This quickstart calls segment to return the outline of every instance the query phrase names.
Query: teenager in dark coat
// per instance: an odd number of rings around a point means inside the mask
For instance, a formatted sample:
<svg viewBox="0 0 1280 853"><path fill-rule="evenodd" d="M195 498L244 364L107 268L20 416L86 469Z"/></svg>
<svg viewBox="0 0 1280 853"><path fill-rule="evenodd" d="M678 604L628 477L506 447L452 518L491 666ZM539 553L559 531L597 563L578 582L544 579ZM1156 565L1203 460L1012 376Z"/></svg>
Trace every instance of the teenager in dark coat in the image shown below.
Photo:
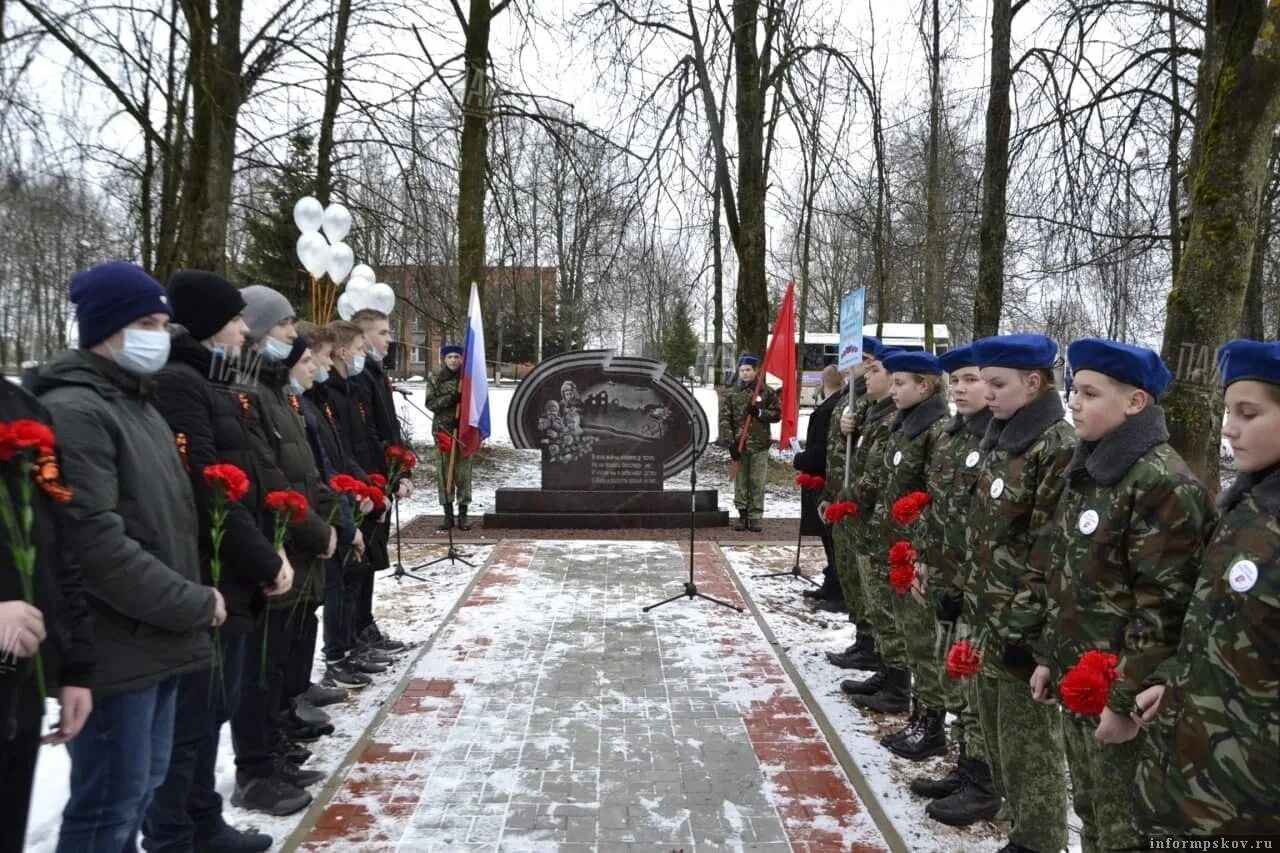
<svg viewBox="0 0 1280 853"><path fill-rule="evenodd" d="M825 478L830 425L835 408L844 402L841 392L843 381L837 369L832 365L823 370L821 387L823 399L810 415L806 435L805 448L794 456L793 465L797 471ZM821 587L805 591L805 596L838 602L842 600L841 589L835 571L834 546L831 527L825 523L818 510L822 492L804 488L801 492L801 510L800 535L821 537L827 562L823 570L824 579Z"/></svg>

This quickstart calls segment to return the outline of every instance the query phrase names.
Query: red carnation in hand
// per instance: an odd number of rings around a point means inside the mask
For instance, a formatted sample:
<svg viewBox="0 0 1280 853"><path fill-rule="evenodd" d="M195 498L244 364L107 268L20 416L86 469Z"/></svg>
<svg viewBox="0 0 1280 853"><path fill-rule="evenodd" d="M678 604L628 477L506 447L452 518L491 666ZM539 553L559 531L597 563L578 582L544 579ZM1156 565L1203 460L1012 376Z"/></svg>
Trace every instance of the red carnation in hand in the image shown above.
<svg viewBox="0 0 1280 853"><path fill-rule="evenodd" d="M931 501L931 497L927 492L915 491L904 496L894 503L891 510L891 516L898 525L906 526L915 523Z"/></svg>
<svg viewBox="0 0 1280 853"><path fill-rule="evenodd" d="M795 481L796 485L801 488L804 489L810 488L811 475L802 471L796 476Z"/></svg>
<svg viewBox="0 0 1280 853"><path fill-rule="evenodd" d="M384 453L384 459L392 469L411 473L416 467L418 460L417 456L411 450L399 445L390 445Z"/></svg>
<svg viewBox="0 0 1280 853"><path fill-rule="evenodd" d="M977 674L981 667L981 653L974 648L969 641L965 640L953 644L948 652L946 660L946 670L949 677L956 680L965 680Z"/></svg>
<svg viewBox="0 0 1280 853"><path fill-rule="evenodd" d="M916 578L916 571L913 563L902 562L891 565L888 579L891 586L899 595L905 595L912 587Z"/></svg>
<svg viewBox="0 0 1280 853"><path fill-rule="evenodd" d="M34 450L39 455L52 454L56 442L52 429L46 425L37 421L26 419L21 419L0 425L0 461L10 461L17 453L27 450Z"/></svg>
<svg viewBox="0 0 1280 853"><path fill-rule="evenodd" d="M1116 655L1091 649L1083 655L1074 667L1067 671L1059 686L1059 694L1066 709L1081 716L1099 716L1106 707L1111 686L1118 678Z"/></svg>
<svg viewBox="0 0 1280 853"><path fill-rule="evenodd" d="M846 518L855 518L858 514L858 509L856 504L851 501L842 501L829 504L825 513L824 520L830 525L838 523Z"/></svg>
<svg viewBox="0 0 1280 853"><path fill-rule="evenodd" d="M372 486L380 491L380 492L385 493L388 486L387 478L381 474L376 473L369 475L369 481Z"/></svg>
<svg viewBox="0 0 1280 853"><path fill-rule="evenodd" d="M452 438L451 434L444 432L436 432L434 435L437 448L440 453L449 453L452 448Z"/></svg>
<svg viewBox="0 0 1280 853"><path fill-rule="evenodd" d="M810 478L810 484L808 488L815 491L821 491L825 486L825 478L819 475L812 475Z"/></svg>
<svg viewBox="0 0 1280 853"><path fill-rule="evenodd" d="M338 474L331 478L329 482L330 488L334 491L343 494L351 495L357 498L361 497L366 486L354 477L344 474Z"/></svg>
<svg viewBox="0 0 1280 853"><path fill-rule="evenodd" d="M374 512L380 512L386 508L386 500L385 493L375 485L370 485L363 488L360 496L369 499L373 504L373 508Z"/></svg>
<svg viewBox="0 0 1280 853"><path fill-rule="evenodd" d="M222 463L208 466L204 470L204 479L210 487L221 491L229 501L240 501L247 493L250 486L249 478L241 468L231 464Z"/></svg>
<svg viewBox="0 0 1280 853"><path fill-rule="evenodd" d="M309 505L305 496L297 491L272 491L265 497L264 504L268 510L280 516L287 516L290 523L295 524L301 523L306 517Z"/></svg>
<svg viewBox="0 0 1280 853"><path fill-rule="evenodd" d="M900 564L907 564L913 567L917 559L917 552L908 540L900 540L890 548L888 556L888 562L891 567Z"/></svg>

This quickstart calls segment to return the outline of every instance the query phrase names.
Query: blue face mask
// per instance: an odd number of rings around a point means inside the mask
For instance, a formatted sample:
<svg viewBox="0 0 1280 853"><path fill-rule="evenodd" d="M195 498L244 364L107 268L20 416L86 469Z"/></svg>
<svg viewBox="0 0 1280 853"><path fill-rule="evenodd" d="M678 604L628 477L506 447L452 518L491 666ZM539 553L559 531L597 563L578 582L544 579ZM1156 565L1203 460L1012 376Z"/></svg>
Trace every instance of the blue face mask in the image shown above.
<svg viewBox="0 0 1280 853"><path fill-rule="evenodd" d="M125 329L122 349L113 353L113 360L126 371L139 375L152 375L164 367L169 356L171 339L167 330Z"/></svg>
<svg viewBox="0 0 1280 853"><path fill-rule="evenodd" d="M366 360L365 354L361 353L356 355L349 365L352 376L362 373L364 369Z"/></svg>
<svg viewBox="0 0 1280 853"><path fill-rule="evenodd" d="M274 338L268 337L263 345L262 354L263 358L269 361L276 362L281 362L288 358L292 351L292 345L278 340Z"/></svg>
<svg viewBox="0 0 1280 853"><path fill-rule="evenodd" d="M288 387L290 391L297 395L301 395L304 393L304 389L300 382L295 378L291 376L289 380Z"/></svg>
<svg viewBox="0 0 1280 853"><path fill-rule="evenodd" d="M323 367L317 367L314 378L315 384L322 384L327 382L330 377L330 369Z"/></svg>
<svg viewBox="0 0 1280 853"><path fill-rule="evenodd" d="M374 349L371 348L367 350L367 358L375 364L380 365L384 359L383 355Z"/></svg>

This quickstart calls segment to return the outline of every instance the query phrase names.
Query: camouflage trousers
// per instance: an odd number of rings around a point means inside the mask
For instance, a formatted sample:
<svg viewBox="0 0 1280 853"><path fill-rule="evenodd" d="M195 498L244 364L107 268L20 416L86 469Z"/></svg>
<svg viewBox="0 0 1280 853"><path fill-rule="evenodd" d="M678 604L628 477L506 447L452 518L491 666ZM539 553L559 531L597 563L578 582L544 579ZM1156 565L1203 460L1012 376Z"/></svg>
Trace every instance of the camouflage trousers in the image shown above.
<svg viewBox="0 0 1280 853"><path fill-rule="evenodd" d="M899 595L891 590L891 598L897 631L902 638L907 660L907 667L913 675L913 692L916 698L927 710L934 711L942 710L947 706L939 663L938 645L940 641L935 607L926 597L926 604L919 604L909 591L906 595Z"/></svg>
<svg viewBox="0 0 1280 853"><path fill-rule="evenodd" d="M898 630L894 612L893 598L897 596L888 584L884 553L878 549L873 558L864 547L857 557L864 617L871 627L877 641L877 650L887 667L907 669L909 663L903 637Z"/></svg>
<svg viewBox="0 0 1280 853"><path fill-rule="evenodd" d="M977 710L978 704L976 693L978 681L976 677L962 680L951 678L946 672L946 659L952 645L965 637L968 632L956 623L938 622L935 665L946 711L952 715L951 740L963 748L966 755L990 765ZM936 614L937 610L937 599L941 597L938 587L930 586L928 596Z"/></svg>
<svg viewBox="0 0 1280 853"><path fill-rule="evenodd" d="M734 505L738 512L747 514L748 519L757 520L763 518L765 489L767 479L769 454L767 449L757 452L744 452L739 463L735 483Z"/></svg>
<svg viewBox="0 0 1280 853"><path fill-rule="evenodd" d="M835 555L835 567L844 600L848 608L851 621L859 625L859 630L863 629L865 617L863 613L861 587L856 556L857 542L855 521L843 521L833 526L832 531ZM865 630L872 631L868 624Z"/></svg>
<svg viewBox="0 0 1280 853"><path fill-rule="evenodd" d="M1142 743L1148 735L1140 731L1138 737L1124 744L1103 744L1093 736L1099 720L1064 713L1061 718L1070 774L1073 806L1082 823L1081 840L1083 853L1109 853L1113 851L1135 851L1148 849L1145 838L1136 827L1134 785Z"/></svg>
<svg viewBox="0 0 1280 853"><path fill-rule="evenodd" d="M465 458L459 453L454 461L453 484L452 495L447 493L446 488L450 462L450 454L440 453L438 457L439 464L437 472L438 486L438 497L442 506L455 501L460 506L470 505L471 500L472 468L472 461L470 457Z"/></svg>
<svg viewBox="0 0 1280 853"><path fill-rule="evenodd" d="M1009 839L1011 843L1037 851L1058 851L1067 846L1066 810L1067 806L1066 771L1061 716L1058 706L1042 705L1032 698L1028 681L1006 674L995 676L984 673L977 676L978 711L989 760L1000 793L1005 797L1012 824Z"/></svg>

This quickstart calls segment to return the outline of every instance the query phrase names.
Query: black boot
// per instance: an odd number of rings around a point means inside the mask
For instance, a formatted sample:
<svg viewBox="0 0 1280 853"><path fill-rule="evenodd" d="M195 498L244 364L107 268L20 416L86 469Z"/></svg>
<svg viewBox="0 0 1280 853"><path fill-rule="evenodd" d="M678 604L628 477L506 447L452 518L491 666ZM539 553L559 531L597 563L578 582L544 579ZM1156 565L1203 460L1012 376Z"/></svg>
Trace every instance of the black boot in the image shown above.
<svg viewBox="0 0 1280 853"><path fill-rule="evenodd" d="M883 662L878 652L874 635L867 631L859 631L854 654L851 658L850 663L853 668L866 670L883 669Z"/></svg>
<svg viewBox="0 0 1280 853"><path fill-rule="evenodd" d="M838 580L835 575L830 566L824 567L824 580L821 586L811 586L807 588L802 592L802 596L811 599L827 599L839 594Z"/></svg>
<svg viewBox="0 0 1280 853"><path fill-rule="evenodd" d="M902 729L884 736L880 740L880 744L892 750L895 743L913 735L917 729L922 724L923 706L913 697L911 701L912 712L908 722Z"/></svg>
<svg viewBox="0 0 1280 853"><path fill-rule="evenodd" d="M762 524L762 519L751 519L748 523L748 529L752 532L762 532L763 529Z"/></svg>
<svg viewBox="0 0 1280 853"><path fill-rule="evenodd" d="M468 519L468 505L459 503L456 524L457 529L465 531L473 529Z"/></svg>
<svg viewBox="0 0 1280 853"><path fill-rule="evenodd" d="M454 520L453 507L452 503L447 503L442 506L443 512L443 517L441 523L436 527L436 532L443 533L447 533L453 526Z"/></svg>
<svg viewBox="0 0 1280 853"><path fill-rule="evenodd" d="M843 669L854 669L859 668L853 665L855 658L859 657L861 651L867 644L870 638L863 631L858 631L856 641L841 652L826 652L827 660L832 664Z"/></svg>
<svg viewBox="0 0 1280 853"><path fill-rule="evenodd" d="M880 713L898 714L908 712L910 705L910 689L911 675L906 669L890 668L885 671L885 682L879 691L854 697L854 703L860 707Z"/></svg>
<svg viewBox="0 0 1280 853"><path fill-rule="evenodd" d="M962 785L954 794L935 800L926 807L926 812L930 818L950 826L968 826L974 823L993 819L1000 809L1001 798L996 792L989 767L985 763L969 757L962 757L959 767Z"/></svg>
<svg viewBox="0 0 1280 853"><path fill-rule="evenodd" d="M841 689L844 694L854 697L873 694L879 691L886 683L886 670L878 669L867 679L855 680L846 680L841 683Z"/></svg>
<svg viewBox="0 0 1280 853"><path fill-rule="evenodd" d="M894 754L912 761L921 761L934 756L944 755L947 750L947 740L945 726L945 712L940 710L922 710L919 716L919 722L916 728L905 737L887 746Z"/></svg>
<svg viewBox="0 0 1280 853"><path fill-rule="evenodd" d="M748 529L748 524L747 513L744 511L739 513L739 518L737 522L735 522L732 529L735 531L744 531Z"/></svg>
<svg viewBox="0 0 1280 853"><path fill-rule="evenodd" d="M923 776L914 778L910 785L910 789L913 794L931 799L940 799L956 793L960 788L962 781L962 776L959 763L944 776L937 778ZM963 742L960 747L960 755L959 762L963 762L966 755Z"/></svg>

